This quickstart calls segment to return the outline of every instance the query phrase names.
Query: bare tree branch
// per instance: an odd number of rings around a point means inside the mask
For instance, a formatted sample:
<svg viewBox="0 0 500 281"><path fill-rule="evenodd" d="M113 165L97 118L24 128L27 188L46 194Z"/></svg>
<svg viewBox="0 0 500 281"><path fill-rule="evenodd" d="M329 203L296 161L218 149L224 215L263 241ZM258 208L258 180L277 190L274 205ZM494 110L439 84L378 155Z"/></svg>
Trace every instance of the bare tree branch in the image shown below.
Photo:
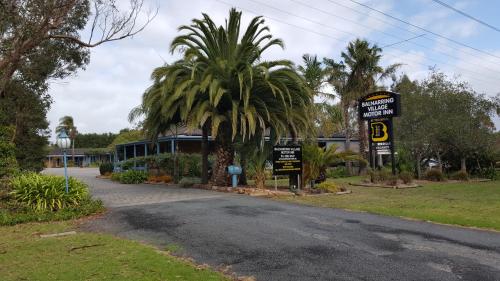
<svg viewBox="0 0 500 281"><path fill-rule="evenodd" d="M147 25L155 18L158 12L158 7L154 10L143 13L144 0L130 0L128 12L123 12L115 6L115 1L111 0L103 1L94 0L93 16L91 30L88 42L72 35L62 34L49 34L47 38L69 40L83 47L95 47L107 42L110 42L124 39L135 35L144 30ZM96 41L92 41L95 36L97 31L96 26L99 26L100 35L100 39ZM145 19L142 24L138 24L141 15L145 14Z"/></svg>
<svg viewBox="0 0 500 281"><path fill-rule="evenodd" d="M0 51L0 97L4 96L7 84L12 79L22 66L25 59L31 53L36 52L37 48L48 40L68 40L84 48L90 48L98 46L106 42L121 40L135 35L144 30L147 25L154 19L158 12L158 8L144 12L144 0L130 0L128 7L120 8L116 5L117 0L54 0L50 1L36 0L10 0L5 2L0 0ZM67 27L73 18L80 16L85 10L81 11L91 2L92 15L90 29L90 34L88 40L81 39L75 29L68 31Z"/></svg>

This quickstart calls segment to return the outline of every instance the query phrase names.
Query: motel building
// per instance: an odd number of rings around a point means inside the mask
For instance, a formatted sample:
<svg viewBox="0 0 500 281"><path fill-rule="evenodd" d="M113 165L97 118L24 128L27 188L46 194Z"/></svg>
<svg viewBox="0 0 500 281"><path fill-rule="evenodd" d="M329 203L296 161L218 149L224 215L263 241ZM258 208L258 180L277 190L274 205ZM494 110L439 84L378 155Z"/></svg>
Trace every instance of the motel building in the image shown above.
<svg viewBox="0 0 500 281"><path fill-rule="evenodd" d="M152 144L150 140L145 140L134 142L120 144L115 147L114 159L118 162L133 158L146 156L154 154L171 153L177 152L182 153L201 153L202 134L202 130L194 130L190 132L185 128L180 128L175 132L170 132L159 137L156 143ZM345 136L339 134L335 134L327 137L321 136L317 138L318 146L323 147L328 147L333 144L337 144L339 147L339 151L345 151ZM351 138L350 149L355 152L359 151L359 142L357 138ZM209 150L212 154L215 150L215 145L212 138L209 135ZM283 140L285 143L291 141L291 137Z"/></svg>
<svg viewBox="0 0 500 281"><path fill-rule="evenodd" d="M175 132L170 132L159 137L157 141L153 144L150 140L144 140L120 144L116 145L114 151L110 152L103 149L96 149L74 148L74 155L72 149L67 149L67 160L71 162L74 158L73 166L78 167L85 167L96 166L104 162L111 162L116 164L123 161L137 157L142 157L150 155L176 152L183 153L201 153L202 131L198 130L189 131L185 128L180 128ZM316 139L319 147L328 147L333 144L339 145L339 151L345 151L345 136L340 134L335 134L331 136L320 136ZM55 146L46 157L45 162L46 167L54 168L63 167L63 150ZM357 138L351 138L350 149L355 152L359 151L359 142ZM215 145L212 138L209 135L209 150L212 154L215 150ZM284 138L283 143L291 142L291 138Z"/></svg>

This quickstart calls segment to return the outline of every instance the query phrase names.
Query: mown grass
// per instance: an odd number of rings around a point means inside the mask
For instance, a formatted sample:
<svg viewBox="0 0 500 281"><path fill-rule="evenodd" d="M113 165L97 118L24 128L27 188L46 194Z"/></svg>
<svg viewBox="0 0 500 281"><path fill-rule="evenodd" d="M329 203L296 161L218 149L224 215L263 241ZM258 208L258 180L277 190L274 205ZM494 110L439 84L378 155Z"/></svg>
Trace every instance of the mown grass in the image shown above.
<svg viewBox="0 0 500 281"><path fill-rule="evenodd" d="M398 216L441 223L500 230L500 185L500 181L492 181L488 182L458 182L428 183L422 187L407 189L393 189L352 186L347 186L354 193L346 195L330 195L295 197L279 197L278 200L317 206L354 210L393 216ZM349 182L359 182L362 178L355 177L332 180L338 184L345 186Z"/></svg>
<svg viewBox="0 0 500 281"><path fill-rule="evenodd" d="M137 242L121 239L108 235L85 233L60 237L40 238L40 234L58 233L73 230L72 222L51 222L49 223L31 223L13 226L0 227L0 279L5 281L16 280L132 280L227 280L223 275L207 269L200 269L189 263Z"/></svg>

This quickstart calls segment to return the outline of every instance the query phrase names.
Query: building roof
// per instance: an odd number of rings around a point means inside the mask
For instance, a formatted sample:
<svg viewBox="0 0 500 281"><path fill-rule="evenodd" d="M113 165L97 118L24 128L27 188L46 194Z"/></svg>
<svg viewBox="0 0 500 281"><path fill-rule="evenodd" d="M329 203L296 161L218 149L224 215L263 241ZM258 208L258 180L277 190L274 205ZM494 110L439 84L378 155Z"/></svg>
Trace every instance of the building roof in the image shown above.
<svg viewBox="0 0 500 281"><path fill-rule="evenodd" d="M111 152L104 148L75 148L74 151L74 156L96 155L101 155L110 154ZM53 147L51 151L48 154L48 156L54 157L58 156L62 156L64 154L64 150L60 148L56 147ZM68 156L69 155L73 155L73 148L72 150L71 148L66 150Z"/></svg>

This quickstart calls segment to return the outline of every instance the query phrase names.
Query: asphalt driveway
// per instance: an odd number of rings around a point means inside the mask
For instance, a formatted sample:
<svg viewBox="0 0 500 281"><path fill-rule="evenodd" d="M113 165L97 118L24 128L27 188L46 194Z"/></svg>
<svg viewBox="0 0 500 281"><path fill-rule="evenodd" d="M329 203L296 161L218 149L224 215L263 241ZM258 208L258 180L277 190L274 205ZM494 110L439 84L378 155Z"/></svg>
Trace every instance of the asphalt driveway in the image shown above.
<svg viewBox="0 0 500 281"><path fill-rule="evenodd" d="M90 222L84 227L90 230L107 232L128 238L148 242L161 248L177 246L181 253L194 258L199 263L206 263L216 267L228 266L239 275L253 275L259 280L470 280L478 281L500 280L500 233L445 226L384 216L333 209L303 206L240 195L234 195L201 190L149 185L123 185L95 178L98 173L97 169L77 169L70 169L70 175L80 178L90 184L94 195L102 199L111 210L103 217ZM48 169L47 173L62 174L62 169Z"/></svg>

